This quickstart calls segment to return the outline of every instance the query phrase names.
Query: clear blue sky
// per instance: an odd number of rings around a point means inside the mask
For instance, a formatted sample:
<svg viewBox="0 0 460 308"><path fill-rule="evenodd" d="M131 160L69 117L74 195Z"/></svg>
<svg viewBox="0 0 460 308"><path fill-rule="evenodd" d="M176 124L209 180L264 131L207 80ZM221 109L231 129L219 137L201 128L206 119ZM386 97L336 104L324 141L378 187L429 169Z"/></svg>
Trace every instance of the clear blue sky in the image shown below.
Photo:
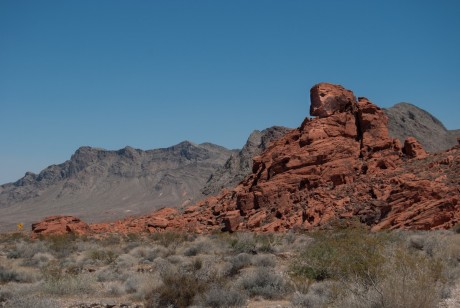
<svg viewBox="0 0 460 308"><path fill-rule="evenodd" d="M410 102L434 114L450 129L460 128L460 1L342 1L252 1L245 0L125 1L44 1L0 0L0 183L17 180L27 171L38 172L46 166L66 161L78 147L86 145L116 150L127 145L143 149L166 147L187 139L196 143L211 142L231 148L241 147L252 130L277 125L297 127L309 111L308 90L314 83L324 81L341 84L385 108L402 101Z"/></svg>

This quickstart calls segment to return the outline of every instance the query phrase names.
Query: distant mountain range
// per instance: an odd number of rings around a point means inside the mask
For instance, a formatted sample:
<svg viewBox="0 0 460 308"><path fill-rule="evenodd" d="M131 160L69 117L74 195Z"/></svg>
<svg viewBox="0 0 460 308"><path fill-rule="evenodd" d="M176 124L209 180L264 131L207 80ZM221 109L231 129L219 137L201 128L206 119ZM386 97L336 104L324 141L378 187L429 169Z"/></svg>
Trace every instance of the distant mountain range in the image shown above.
<svg viewBox="0 0 460 308"><path fill-rule="evenodd" d="M0 186L0 231L13 229L18 222L28 224L49 215L63 214L77 216L88 222L95 222L119 219L131 215L144 214L163 207L172 207L181 208L207 196L216 194L223 188L232 188L252 171L252 159L267 149L271 142L281 137L292 129L274 126L261 131L254 131L249 137L244 147L240 150L231 150L210 143L196 144L186 141L180 143L172 147L145 151L128 147L115 151L86 147L79 148L68 161L58 165L51 165L38 174L28 172L24 177L13 183L8 183ZM456 137L460 134L460 130L448 131L439 120L427 112L411 104L401 103L391 108L384 110L389 118L388 126L390 135L403 141L407 136L414 136L428 151L435 152L444 150L457 144Z"/></svg>
<svg viewBox="0 0 460 308"><path fill-rule="evenodd" d="M388 126L389 133L393 138L397 138L404 142L404 139L410 136L415 137L423 146L428 152L439 152L448 149L457 144L456 138L460 135L460 129L448 131L445 127L438 119L426 111L408 103L399 103L392 107L384 110L389 119Z"/></svg>
<svg viewBox="0 0 460 308"><path fill-rule="evenodd" d="M40 217L53 214L70 214L83 217L92 221L115 219L131 215L145 213L164 206L183 206L197 199L200 195L200 190L215 170L224 164L234 151L209 143L197 144L185 141L171 147L145 151L128 147L115 151L110 151L88 147L81 147L72 155L71 159L61 164L49 166L38 174L28 173L21 179L16 182L0 186L0 224L2 228L18 222L30 223Z"/></svg>

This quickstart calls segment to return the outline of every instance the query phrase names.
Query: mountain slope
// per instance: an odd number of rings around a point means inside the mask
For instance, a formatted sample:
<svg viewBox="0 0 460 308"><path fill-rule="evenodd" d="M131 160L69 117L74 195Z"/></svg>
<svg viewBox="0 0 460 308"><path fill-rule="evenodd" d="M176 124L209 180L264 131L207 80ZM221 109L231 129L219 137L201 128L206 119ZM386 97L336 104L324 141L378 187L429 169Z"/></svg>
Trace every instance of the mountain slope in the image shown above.
<svg viewBox="0 0 460 308"><path fill-rule="evenodd" d="M409 136L415 137L428 152L439 152L450 148L457 144L456 138L459 136L459 130L455 131L448 131L438 119L426 111L408 103L400 103L388 109L383 109L389 120L388 123L388 128L390 135L394 138L398 138L402 143Z"/></svg>
<svg viewBox="0 0 460 308"><path fill-rule="evenodd" d="M183 206L201 197L200 190L214 171L225 163L234 151L208 143L197 145L186 141L168 148L143 151L129 147L116 151L110 151L82 146L72 155L71 159L59 165L50 166L38 174L28 173L21 179L14 183L0 185L0 229L10 228L19 222L29 223L50 214L65 214L76 215L90 221L97 221L120 218L128 215L146 213L163 206Z"/></svg>
<svg viewBox="0 0 460 308"><path fill-rule="evenodd" d="M260 131L256 130L251 133L246 143L241 150L237 154L233 154L222 167L218 168L211 176L202 190L203 195L214 195L220 192L224 188L232 188L238 184L241 181L252 171L253 161L253 157L262 153L268 146L272 142L278 139L292 129L284 127L274 126Z"/></svg>

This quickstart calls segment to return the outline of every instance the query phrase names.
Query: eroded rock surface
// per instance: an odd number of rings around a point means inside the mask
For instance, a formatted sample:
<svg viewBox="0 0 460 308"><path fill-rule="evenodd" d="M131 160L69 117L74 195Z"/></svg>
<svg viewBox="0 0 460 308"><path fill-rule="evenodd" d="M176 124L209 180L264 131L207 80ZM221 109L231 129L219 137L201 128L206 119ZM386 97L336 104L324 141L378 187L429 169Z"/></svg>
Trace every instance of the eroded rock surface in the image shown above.
<svg viewBox="0 0 460 308"><path fill-rule="evenodd" d="M322 117L326 117L332 115L333 113L346 111L348 109L356 103L356 99L352 91L346 89L339 85L335 85L327 83L319 83L311 88L310 93L311 104L310 107L310 115L315 116Z"/></svg>
<svg viewBox="0 0 460 308"><path fill-rule="evenodd" d="M206 196L218 194L223 188L232 188L239 184L247 175L251 173L253 165L253 157L262 153L268 147L270 143L285 135L291 129L279 126L275 126L259 131L257 130L252 132L243 148L238 153L232 154L225 164L213 173L201 191Z"/></svg>
<svg viewBox="0 0 460 308"><path fill-rule="evenodd" d="M266 150L253 159L252 173L233 189L225 189L216 196L210 197L186 208L184 212L170 209L163 209L146 216L125 219L111 224L98 224L91 227L95 232L105 232L118 229L122 232L159 232L167 230L184 230L193 232L230 231L249 230L261 232L285 231L289 229L307 229L327 227L338 222L346 223L357 219L374 230L389 229L435 229L450 228L460 221L460 145L439 154L427 154L416 140L409 139L403 147L399 140L391 138L388 133L388 119L383 110L365 98L354 99L354 94L340 86L329 84L321 84L313 87L312 112L317 118L304 120L300 127L290 131L269 145Z"/></svg>
<svg viewBox="0 0 460 308"><path fill-rule="evenodd" d="M78 218L71 216L50 216L37 223L32 224L32 230L33 234L38 235L61 235L65 234L86 235L92 233L89 225L82 221Z"/></svg>

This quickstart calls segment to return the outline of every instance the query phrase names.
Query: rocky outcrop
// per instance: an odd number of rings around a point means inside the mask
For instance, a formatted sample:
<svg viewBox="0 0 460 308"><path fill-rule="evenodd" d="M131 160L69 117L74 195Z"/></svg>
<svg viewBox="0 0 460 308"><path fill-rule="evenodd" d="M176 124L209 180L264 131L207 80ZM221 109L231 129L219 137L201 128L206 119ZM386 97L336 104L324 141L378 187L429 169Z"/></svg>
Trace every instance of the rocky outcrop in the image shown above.
<svg viewBox="0 0 460 308"><path fill-rule="evenodd" d="M260 232L274 232L298 229L326 228L339 222L345 224L357 219L374 230L391 229L443 229L452 227L460 221L460 145L438 154L427 154L416 140L409 138L403 147L400 141L389 136L387 127L388 119L384 111L365 98L343 104L334 105L328 100L324 101L324 109L320 104L323 92L312 90L312 101L316 101L315 110L328 110L316 118L304 120L299 128L289 131L282 137L270 144L264 152L254 158L252 173L233 189L224 189L219 195L208 198L188 207L182 212L166 209L142 217L130 218L108 225L92 225L94 232L119 229L123 232L159 232L170 230L186 230L192 232L231 231L250 230ZM350 98L355 96L339 86L321 84L313 89L331 89L328 93L343 92Z"/></svg>
<svg viewBox="0 0 460 308"><path fill-rule="evenodd" d="M323 117L327 117L337 112L343 112L352 107L355 103L356 99L352 91L346 89L341 86L337 85L333 85L326 83L319 83L311 88L310 93L310 98L311 102L310 109L310 115L314 116Z"/></svg>
<svg viewBox="0 0 460 308"><path fill-rule="evenodd" d="M435 117L426 111L408 103L399 103L392 107L384 110L389 119L388 128L390 136L398 139L403 143L409 137L413 137L417 139L426 151L433 153L444 151L451 148L457 144L456 139L460 134L460 130L447 130L443 124Z"/></svg>
<svg viewBox="0 0 460 308"><path fill-rule="evenodd" d="M71 216L52 216L48 217L37 223L32 224L32 233L37 236L40 235L46 236L47 235L61 235L66 234L83 235L87 235L93 233L89 227L86 223L82 221L78 218Z"/></svg>
<svg viewBox="0 0 460 308"><path fill-rule="evenodd" d="M427 156L427 152L423 149L422 145L414 138L410 137L405 140L403 151L404 154L411 158L422 158Z"/></svg>
<svg viewBox="0 0 460 308"><path fill-rule="evenodd" d="M223 166L219 168L212 174L202 190L203 196L216 195L224 188L233 188L247 176L252 170L252 158L261 153L268 147L271 142L278 139L286 134L291 129L284 127L274 126L260 131L256 130L251 133L246 143L241 150L236 154L232 154L231 156Z"/></svg>

